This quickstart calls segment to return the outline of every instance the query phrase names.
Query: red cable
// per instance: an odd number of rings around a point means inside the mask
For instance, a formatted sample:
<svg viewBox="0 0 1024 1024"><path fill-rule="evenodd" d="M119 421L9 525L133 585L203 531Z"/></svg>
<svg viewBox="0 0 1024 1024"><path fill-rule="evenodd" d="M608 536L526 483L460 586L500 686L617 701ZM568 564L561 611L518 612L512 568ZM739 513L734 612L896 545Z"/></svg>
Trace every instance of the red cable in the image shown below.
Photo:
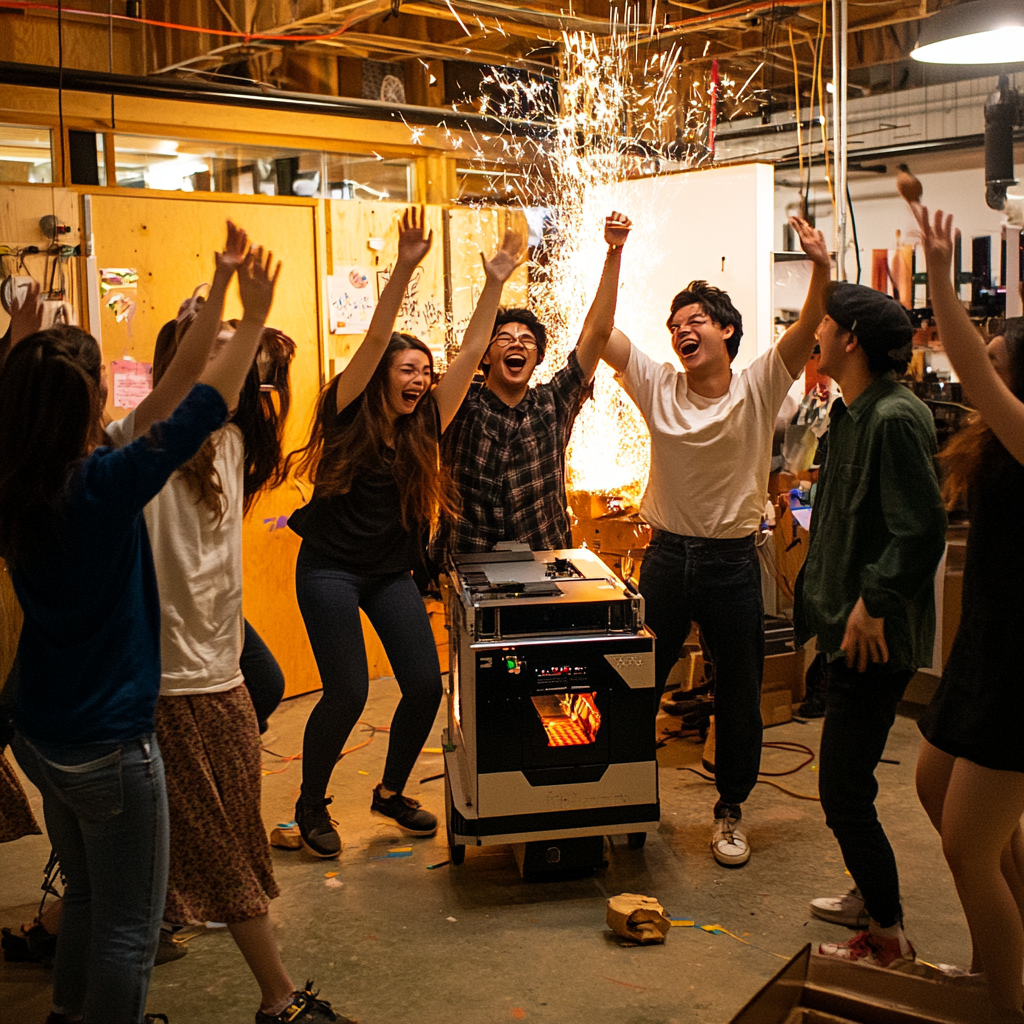
<svg viewBox="0 0 1024 1024"><path fill-rule="evenodd" d="M321 34L288 35L244 32L224 29L219 30L142 18L135 18L125 15L113 14L63 7L63 13L92 17L108 21L112 19L209 35L239 37L245 40L308 41L323 40L338 36L346 31L353 15L348 18L343 26L330 32ZM57 11L57 5L39 3L28 0L0 0L0 8L49 11Z"/></svg>

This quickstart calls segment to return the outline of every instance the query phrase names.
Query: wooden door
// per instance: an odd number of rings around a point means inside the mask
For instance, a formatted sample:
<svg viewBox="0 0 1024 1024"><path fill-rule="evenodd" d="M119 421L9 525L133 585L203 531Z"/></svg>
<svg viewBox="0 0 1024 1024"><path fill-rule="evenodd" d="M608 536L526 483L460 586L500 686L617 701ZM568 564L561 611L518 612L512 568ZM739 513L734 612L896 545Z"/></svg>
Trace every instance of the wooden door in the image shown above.
<svg viewBox="0 0 1024 1024"><path fill-rule="evenodd" d="M199 283L212 280L213 252L223 245L227 217L246 228L254 242L269 247L282 262L282 271L269 321L296 341L297 351L291 370L292 410L286 430L286 451L303 443L320 384L320 352L315 204L223 201L162 197L148 193L135 197L95 195L93 203L96 250L99 268L134 268L138 275L134 314L118 323L112 310L102 307L102 343L105 363L127 357L151 362L157 333L164 322L174 317L180 303ZM298 487L290 483L260 498L244 524L244 613L277 657L286 677L286 695L291 696L320 688L319 677L295 598L294 567L300 539L285 526L288 516L306 499ZM236 287L232 286L226 306L226 318L242 315ZM124 410L108 409L114 417L124 416Z"/></svg>

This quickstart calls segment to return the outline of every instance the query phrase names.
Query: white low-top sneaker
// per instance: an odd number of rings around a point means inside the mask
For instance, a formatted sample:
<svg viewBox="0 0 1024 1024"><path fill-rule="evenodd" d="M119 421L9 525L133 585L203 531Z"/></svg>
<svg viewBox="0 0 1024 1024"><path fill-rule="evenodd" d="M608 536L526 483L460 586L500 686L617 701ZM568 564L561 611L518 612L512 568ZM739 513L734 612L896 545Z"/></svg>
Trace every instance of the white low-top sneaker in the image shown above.
<svg viewBox="0 0 1024 1024"><path fill-rule="evenodd" d="M859 889L854 888L842 897L826 897L810 900L810 912L819 919L853 928L867 929L870 919Z"/></svg>
<svg viewBox="0 0 1024 1024"><path fill-rule="evenodd" d="M734 817L715 818L714 829L711 841L711 850L716 861L723 866L738 867L747 863L750 858L750 848L745 834L739 827L739 819Z"/></svg>

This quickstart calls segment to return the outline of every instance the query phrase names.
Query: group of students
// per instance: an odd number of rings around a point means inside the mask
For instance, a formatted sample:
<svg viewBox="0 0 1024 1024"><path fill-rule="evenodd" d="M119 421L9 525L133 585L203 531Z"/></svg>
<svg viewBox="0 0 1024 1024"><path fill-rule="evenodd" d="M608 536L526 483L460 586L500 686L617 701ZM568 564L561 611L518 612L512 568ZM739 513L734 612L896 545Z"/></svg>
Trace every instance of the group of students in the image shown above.
<svg viewBox="0 0 1024 1024"><path fill-rule="evenodd" d="M486 551L507 540L545 551L571 545L565 490L565 448L601 358L610 364L651 430L651 474L641 511L654 530L638 581L656 643L657 699L695 621L715 667L716 781L710 848L718 863L738 868L751 858L742 807L757 780L761 747L760 688L765 643L756 538L764 512L775 417L817 343L823 371L840 385L795 610L800 641L814 637L827 663L827 706L819 765L822 804L857 888L845 897L812 901L816 915L865 929L849 942L822 945L824 954L897 968L915 956L903 932L896 861L875 813L875 769L910 675L930 661L935 622L932 587L946 532L930 413L895 378L910 361L912 325L895 300L861 286L830 283L830 257L822 235L798 217L793 222L814 270L802 312L777 345L734 374L743 320L725 292L696 280L674 298L667 324L681 369L654 361L613 326L620 261L631 223L618 213L605 220L608 255L576 348L546 384L529 385L547 345L544 327L527 309L499 309L503 286L524 258L523 240L511 232L483 266L486 281L458 354L438 381L428 346L393 329L409 279L433 242L419 211L407 210L400 225L397 261L360 347L320 394L308 444L282 457L283 402L262 391L270 374L286 396L288 345L265 327L279 267L232 225L207 300L164 331L151 395L125 419L102 429L105 392L98 344L77 328L20 331L0 370L0 547L26 618L6 695L16 731L12 749L43 796L48 831L67 880L49 1021L140 1022L161 921L226 921L262 991L256 1020L344 1020L323 999L291 982L272 937L266 910L277 892L260 814L259 728L246 661L273 662L241 614L241 519L256 494L297 472L313 481L312 499L288 520L302 542L295 571L298 602L321 677L322 693L306 724L296 823L309 853L337 858L343 844L328 809L331 774L368 697L361 608L378 632L400 688L383 775L370 806L411 834L433 835L437 817L403 793L443 695L435 642L412 571L432 554ZM974 939L974 971L985 973L994 1004L1019 1015L1024 954L1024 766L1015 738L1022 720L1014 625L1024 620L1024 546L1012 528L1008 490L1024 499L1024 322L1011 322L986 351L950 284L951 222L917 207L940 336L982 417L948 451L948 487L969 494L971 517L962 625L938 694L925 719L918 787L952 869ZM225 288L236 275L245 315L238 324L221 324Z"/></svg>

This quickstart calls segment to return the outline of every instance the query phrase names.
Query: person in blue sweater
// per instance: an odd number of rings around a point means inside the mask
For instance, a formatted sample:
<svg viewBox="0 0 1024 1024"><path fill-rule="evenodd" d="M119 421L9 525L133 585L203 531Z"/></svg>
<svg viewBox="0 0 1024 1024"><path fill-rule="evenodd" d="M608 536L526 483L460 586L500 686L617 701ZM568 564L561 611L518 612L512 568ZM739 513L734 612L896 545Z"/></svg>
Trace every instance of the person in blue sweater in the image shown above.
<svg viewBox="0 0 1024 1024"><path fill-rule="evenodd" d="M162 408L176 377L148 405L152 428L122 449L107 448L101 422L105 394L99 345L80 328L60 327L34 333L14 346L0 371L0 554L8 563L25 619L12 676L15 756L42 794L46 826L66 879L65 904L54 967L51 1024L82 1019L88 1024L139 1024L142 1020L164 903L168 857L168 819L163 767L154 732L154 712L161 679L159 598L142 509L224 421L255 356L261 331L239 331L206 366L213 337L195 339L190 354L203 372L181 365L181 377L199 381L175 407ZM237 275L247 315L265 321L280 267L259 248L239 262Z"/></svg>

